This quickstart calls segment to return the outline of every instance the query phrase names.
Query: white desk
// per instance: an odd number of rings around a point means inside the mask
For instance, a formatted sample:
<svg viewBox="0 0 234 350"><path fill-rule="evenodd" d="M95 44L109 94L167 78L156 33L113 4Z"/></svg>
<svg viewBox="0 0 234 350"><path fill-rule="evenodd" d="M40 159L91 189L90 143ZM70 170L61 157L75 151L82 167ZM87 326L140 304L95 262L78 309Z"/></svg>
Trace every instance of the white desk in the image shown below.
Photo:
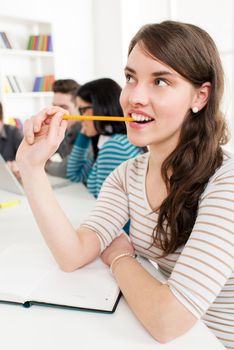
<svg viewBox="0 0 234 350"><path fill-rule="evenodd" d="M85 350L110 350L146 350L150 349L177 350L195 350L199 349L218 350L225 349L204 324L200 321L186 334L167 344L162 345L158 343L147 333L128 307L122 297L120 302L114 314L104 314L37 306L27 309L19 306L0 303L0 350L43 350L70 350L74 349ZM45 245L35 223L25 198L21 196L21 204L10 208L0 209L0 251L13 243L26 241ZM77 184L56 190L56 196L75 227L80 224L94 206L96 202L81 184ZM0 191L0 202L19 197L19 196Z"/></svg>

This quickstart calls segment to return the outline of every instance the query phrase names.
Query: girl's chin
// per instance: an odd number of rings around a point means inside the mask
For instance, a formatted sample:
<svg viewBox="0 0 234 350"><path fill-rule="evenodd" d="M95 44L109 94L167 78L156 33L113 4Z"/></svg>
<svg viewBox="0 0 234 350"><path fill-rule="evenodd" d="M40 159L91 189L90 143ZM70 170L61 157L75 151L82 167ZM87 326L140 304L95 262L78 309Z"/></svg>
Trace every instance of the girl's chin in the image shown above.
<svg viewBox="0 0 234 350"><path fill-rule="evenodd" d="M146 140L143 140L138 137L131 137L129 134L128 137L129 142L138 147L147 147L148 143L147 144Z"/></svg>

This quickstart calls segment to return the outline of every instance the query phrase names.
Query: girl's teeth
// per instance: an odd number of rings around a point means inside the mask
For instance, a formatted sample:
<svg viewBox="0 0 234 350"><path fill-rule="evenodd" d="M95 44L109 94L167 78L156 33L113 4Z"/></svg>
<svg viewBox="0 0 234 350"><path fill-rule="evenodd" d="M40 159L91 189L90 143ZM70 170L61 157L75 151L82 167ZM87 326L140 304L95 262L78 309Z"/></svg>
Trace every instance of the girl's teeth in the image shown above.
<svg viewBox="0 0 234 350"><path fill-rule="evenodd" d="M136 121L150 121L151 119L151 118L144 116L135 114L134 112L132 115L131 115L135 122Z"/></svg>

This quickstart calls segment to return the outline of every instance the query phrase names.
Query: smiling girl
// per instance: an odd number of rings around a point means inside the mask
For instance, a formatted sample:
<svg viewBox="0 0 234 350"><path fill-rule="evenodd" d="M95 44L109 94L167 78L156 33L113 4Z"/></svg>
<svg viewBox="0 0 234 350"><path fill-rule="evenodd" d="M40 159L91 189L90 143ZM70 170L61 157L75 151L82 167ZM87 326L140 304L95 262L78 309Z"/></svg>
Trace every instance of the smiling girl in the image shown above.
<svg viewBox="0 0 234 350"><path fill-rule="evenodd" d="M134 121L127 124L128 139L138 147L149 146L149 152L126 162L119 166L106 180L98 198L96 207L80 228L74 230L57 203L44 172L44 163L54 152L63 138L67 123L62 118L66 111L56 108L43 111L26 122L24 139L18 152L17 159L28 198L42 233L58 264L66 271L77 269L102 254L102 259L110 266L127 302L143 325L158 342L167 342L184 333L194 325L200 317L228 349L234 349L234 258L233 254L234 236L234 158L220 147L227 142L227 132L220 106L223 90L223 71L215 44L207 33L194 25L170 21L144 26L131 41L126 69L126 83L120 99L124 114L132 116ZM162 284L146 272L135 258L135 253L156 261L167 279L167 283ZM130 243L123 235L119 235L119 230L131 218Z"/></svg>

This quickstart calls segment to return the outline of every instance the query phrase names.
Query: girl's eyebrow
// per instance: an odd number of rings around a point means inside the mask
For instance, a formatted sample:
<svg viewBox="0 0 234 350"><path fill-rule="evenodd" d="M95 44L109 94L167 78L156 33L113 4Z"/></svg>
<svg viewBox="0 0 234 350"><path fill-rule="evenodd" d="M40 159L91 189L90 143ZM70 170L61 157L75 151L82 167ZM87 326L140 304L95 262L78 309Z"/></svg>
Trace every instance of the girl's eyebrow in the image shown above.
<svg viewBox="0 0 234 350"><path fill-rule="evenodd" d="M177 76L177 74L164 70L166 71L161 71L153 72L151 75L154 77L162 76L163 75L175 77ZM136 71L128 66L126 66L124 70L126 71L124 72L129 72L133 74L136 74Z"/></svg>
<svg viewBox="0 0 234 350"><path fill-rule="evenodd" d="M161 75L166 76L164 75L169 76L175 77L178 75L168 71L158 71L153 73L152 74L153 77L163 76Z"/></svg>
<svg viewBox="0 0 234 350"><path fill-rule="evenodd" d="M125 73L127 71L132 73L135 74L136 74L136 71L128 66L127 65L124 69Z"/></svg>

